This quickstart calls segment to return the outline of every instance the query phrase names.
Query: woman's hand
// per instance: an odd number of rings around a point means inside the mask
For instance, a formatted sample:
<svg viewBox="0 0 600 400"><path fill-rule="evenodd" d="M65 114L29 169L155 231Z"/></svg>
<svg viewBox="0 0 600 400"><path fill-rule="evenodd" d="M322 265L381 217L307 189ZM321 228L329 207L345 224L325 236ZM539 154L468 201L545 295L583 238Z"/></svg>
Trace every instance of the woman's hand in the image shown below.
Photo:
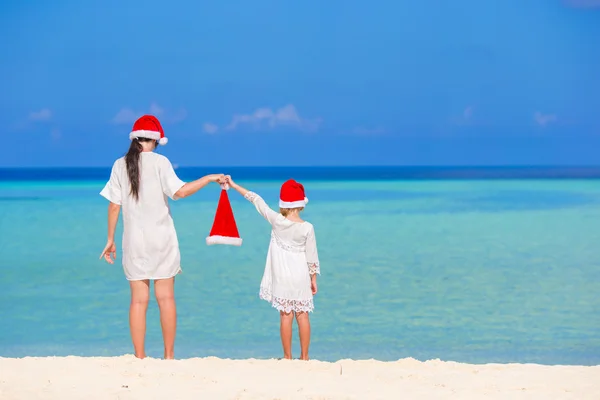
<svg viewBox="0 0 600 400"><path fill-rule="evenodd" d="M109 263L110 264L114 264L114 260L116 260L116 246L114 242L115 241L109 240L100 256L100 260L104 257L105 261ZM111 258L111 254L112 256L114 258Z"/></svg>
<svg viewBox="0 0 600 400"><path fill-rule="evenodd" d="M207 177L210 182L216 182L220 184L226 183L226 179L224 174L210 174L212 175L208 175Z"/></svg>

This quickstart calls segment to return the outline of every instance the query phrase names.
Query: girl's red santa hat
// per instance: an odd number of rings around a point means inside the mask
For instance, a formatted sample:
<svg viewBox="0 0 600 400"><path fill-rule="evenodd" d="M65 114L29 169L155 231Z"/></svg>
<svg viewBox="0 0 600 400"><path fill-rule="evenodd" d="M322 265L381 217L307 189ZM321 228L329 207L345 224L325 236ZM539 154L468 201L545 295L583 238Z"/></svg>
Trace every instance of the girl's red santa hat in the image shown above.
<svg viewBox="0 0 600 400"><path fill-rule="evenodd" d="M308 202L308 198L306 197L303 185L299 183L292 179L291 179L283 183L280 191L280 195L279 206L286 209L293 208L298 208L305 207Z"/></svg>
<svg viewBox="0 0 600 400"><path fill-rule="evenodd" d="M164 136L164 132L162 127L159 121L155 116L149 115L144 115L137 120L136 120L134 124L131 132L129 136L131 140L138 138L144 138L156 140L161 145L166 145L168 141L168 138Z"/></svg>
<svg viewBox="0 0 600 400"><path fill-rule="evenodd" d="M228 198L227 191L229 189L229 185L223 183L218 205L217 208L213 225L209 235L206 239L207 245L213 245L217 244L241 246L242 240L239 235L233 212Z"/></svg>

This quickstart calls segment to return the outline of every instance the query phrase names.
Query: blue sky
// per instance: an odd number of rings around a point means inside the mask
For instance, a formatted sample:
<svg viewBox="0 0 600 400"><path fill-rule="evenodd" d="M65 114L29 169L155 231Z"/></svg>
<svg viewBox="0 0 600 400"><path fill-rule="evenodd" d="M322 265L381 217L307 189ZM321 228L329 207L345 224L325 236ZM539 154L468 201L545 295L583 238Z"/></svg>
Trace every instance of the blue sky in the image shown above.
<svg viewBox="0 0 600 400"><path fill-rule="evenodd" d="M163 124L170 144L159 150L178 165L508 165L541 164L600 165L600 0L492 0L268 1L257 0L203 1L9 1L0 4L0 121L4 142L0 166L107 166L126 151L131 123L141 113L155 113Z"/></svg>

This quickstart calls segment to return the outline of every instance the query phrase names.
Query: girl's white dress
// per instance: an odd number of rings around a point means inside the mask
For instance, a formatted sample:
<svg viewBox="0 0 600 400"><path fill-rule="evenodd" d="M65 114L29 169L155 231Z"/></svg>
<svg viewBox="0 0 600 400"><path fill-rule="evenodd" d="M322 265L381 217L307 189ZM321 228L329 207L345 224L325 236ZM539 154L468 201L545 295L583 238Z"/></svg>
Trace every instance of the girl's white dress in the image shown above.
<svg viewBox="0 0 600 400"><path fill-rule="evenodd" d="M244 197L253 203L257 210L272 226L271 237L266 263L259 294L260 298L271 303L273 307L280 311L288 312L313 312L314 305L310 282L310 274L320 274L320 268L317 250L315 234L313 225L308 222L301 223L290 221L279 213L271 209L260 196L253 192L248 192Z"/></svg>
<svg viewBox="0 0 600 400"><path fill-rule="evenodd" d="M122 256L123 269L128 280L163 279L170 278L181 272L179 245L167 198L176 200L175 193L186 183L178 178L169 160L162 155L152 152L141 152L140 157L140 177L139 200L137 201L131 196L129 179L127 173L125 159L121 158L114 163L109 180L100 194L111 202L122 206L123 223Z"/></svg>

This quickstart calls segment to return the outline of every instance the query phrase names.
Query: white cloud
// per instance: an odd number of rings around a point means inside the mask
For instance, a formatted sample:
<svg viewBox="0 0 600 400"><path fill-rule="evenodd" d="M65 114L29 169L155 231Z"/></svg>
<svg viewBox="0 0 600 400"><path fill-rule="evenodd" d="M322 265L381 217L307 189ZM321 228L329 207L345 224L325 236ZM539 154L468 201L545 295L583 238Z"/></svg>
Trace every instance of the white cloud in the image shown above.
<svg viewBox="0 0 600 400"><path fill-rule="evenodd" d="M164 109L159 106L158 104L154 103L153 102L150 106L149 110L150 114L157 116L162 116L164 113Z"/></svg>
<svg viewBox="0 0 600 400"><path fill-rule="evenodd" d="M267 127L271 129L278 127L290 127L301 130L308 131L316 131L321 123L321 119L305 119L301 117L294 106L290 104L275 110L265 107L256 109L252 114L235 114L231 122L224 128L227 130L235 130L242 126L247 125L251 126L256 129Z"/></svg>
<svg viewBox="0 0 600 400"><path fill-rule="evenodd" d="M183 109L180 110L173 113L166 112L165 109L160 106L156 103L151 103L147 111L141 111L128 108L122 108L111 121L115 124L132 124L140 117L145 114L150 114L155 116L162 122L166 122L175 123L183 121L187 116L187 112Z"/></svg>
<svg viewBox="0 0 600 400"><path fill-rule="evenodd" d="M549 124L552 123L556 122L558 118L555 114L544 114L540 112L535 112L534 115L534 119L536 123L540 126L544 127Z"/></svg>
<svg viewBox="0 0 600 400"><path fill-rule="evenodd" d="M44 108L39 111L35 111L30 113L29 116L29 120L34 121L46 121L50 120L52 116L52 112L48 109Z"/></svg>
<svg viewBox="0 0 600 400"><path fill-rule="evenodd" d="M204 132L209 134L213 134L218 132L219 128L218 126L212 123L208 123L208 122L203 124L203 130Z"/></svg>
<svg viewBox="0 0 600 400"><path fill-rule="evenodd" d="M187 111L183 109L180 109L180 110L174 113L169 114L166 116L166 120L171 123L177 123L183 121L187 116ZM165 116L162 117L165 118Z"/></svg>
<svg viewBox="0 0 600 400"><path fill-rule="evenodd" d="M132 123L139 117L145 113L135 112L128 108L123 108L118 112L112 120L113 124L127 124Z"/></svg>

